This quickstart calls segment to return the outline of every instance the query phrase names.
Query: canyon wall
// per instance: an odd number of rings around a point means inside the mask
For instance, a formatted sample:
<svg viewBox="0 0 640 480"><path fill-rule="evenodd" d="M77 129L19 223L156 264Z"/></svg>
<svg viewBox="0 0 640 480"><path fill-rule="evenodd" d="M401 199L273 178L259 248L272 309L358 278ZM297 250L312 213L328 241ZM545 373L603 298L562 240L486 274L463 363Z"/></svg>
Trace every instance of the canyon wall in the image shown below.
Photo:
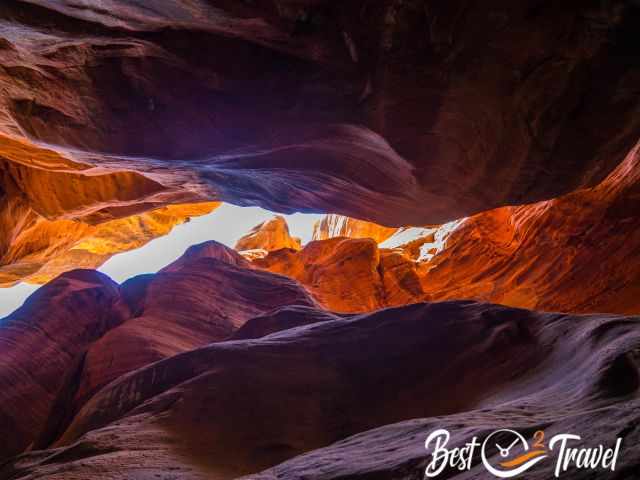
<svg viewBox="0 0 640 480"><path fill-rule="evenodd" d="M330 214L322 217L322 219L314 225L312 240L323 240L336 237L361 238L370 238L380 243L392 236L398 229L386 227L374 223L334 214Z"/></svg>
<svg viewBox="0 0 640 480"><path fill-rule="evenodd" d="M46 161L57 154L69 170L71 162L83 164L76 176L56 175L60 189L46 189L47 219L136 204L137 213L168 204L223 200L240 205L258 205L278 212L311 211L333 212L390 226L437 224L501 206L535 202L598 184L619 164L639 137L638 51L633 40L640 9L632 2L566 2L541 6L539 0L473 5L463 1L350 2L344 6L325 1L279 1L232 5L227 2L155 2L148 8L127 0L110 0L108 8L92 8L64 0L7 0L0 9L0 86L0 133L4 142L28 138L39 177L60 174L60 168ZM99 199L75 190L75 182L90 182L97 170L118 176L119 198L112 198L103 180ZM38 194L32 181L21 188L33 202ZM3 180L3 196L16 199ZM12 155L2 151L3 164Z"/></svg>
<svg viewBox="0 0 640 480"><path fill-rule="evenodd" d="M439 224L502 206L532 203L598 184L623 160L640 136L639 53L633 40L640 9L633 1L573 2L542 6L535 0L474 5L461 1L351 2L347 5L283 0L236 5L205 2L155 2L148 8L126 0L110 0L108 8L92 8L64 0L9 0L0 7L0 170L3 176L0 191L0 249L6 273L1 281L6 285L23 278L44 282L60 271L52 265L95 266L98 258L60 248L40 248L42 258L26 259L6 249L40 217L96 224L176 205L222 200L239 205L256 205L280 212L332 212L392 227ZM56 228L39 228L34 243L55 245ZM146 234L130 231L135 243L144 243ZM170 223L179 223L186 217L179 213Z"/></svg>
<svg viewBox="0 0 640 480"><path fill-rule="evenodd" d="M3 0L0 4L0 288L20 281L47 282L0 326L0 480L284 479L424 479L426 435L438 427L452 430L451 447L504 426L519 430L530 442L535 431L580 434L587 445L624 443L615 473L573 469L562 478L635 479L640 463L639 373L640 249L640 51L637 40L640 6L637 1L382 0L166 1ZM307 245L299 245L280 218L256 227L232 249L210 241L196 246L157 273L135 277L120 285L92 269L114 254L138 247L188 219L212 211L222 201L280 212L330 213ZM467 473L448 468L443 479L487 479L487 473L478 464ZM554 475L552 461L527 472L527 480L544 480Z"/></svg>
<svg viewBox="0 0 640 480"><path fill-rule="evenodd" d="M234 248L239 251L254 250L263 250L267 252L284 248L290 248L296 250L301 249L301 242L299 238L291 237L288 226L284 217L278 215L256 226L248 233L238 240Z"/></svg>
<svg viewBox="0 0 640 480"><path fill-rule="evenodd" d="M547 433L579 432L587 442L613 444L616 435L624 439L624 454L618 459L617 472L631 474L640 460L637 411L640 382L637 355L640 339L637 317L606 315L578 316L537 312L469 301L417 304L357 315L338 315L322 310L294 280L252 268L246 260L225 247L211 242L190 249L183 257L159 273L135 278L119 287L97 272L79 270L63 275L34 294L23 307L1 322L0 344L6 353L0 361L0 421L14 433L2 447L1 479L125 479L172 475L182 479L281 478L412 478L423 475L428 456L424 448L425 437L435 428L451 428L455 445L506 423L528 435L543 427ZM553 463L547 461L527 478L542 479L552 475ZM464 478L486 478L479 465ZM585 478L576 469L566 478Z"/></svg>
<svg viewBox="0 0 640 480"><path fill-rule="evenodd" d="M367 226L373 238L348 237L349 231L342 229L343 237L312 241L300 251L283 249L252 261L258 267L289 276L303 283L319 302L329 309L342 312L364 312L379 308L423 301L471 299L539 310L584 313L610 312L637 315L640 311L640 197L640 144L635 146L616 170L596 187L580 190L556 199L518 207L505 207L476 215L455 224L438 228L402 229L389 239L378 244L376 226ZM351 219L339 219L342 224L359 224Z"/></svg>

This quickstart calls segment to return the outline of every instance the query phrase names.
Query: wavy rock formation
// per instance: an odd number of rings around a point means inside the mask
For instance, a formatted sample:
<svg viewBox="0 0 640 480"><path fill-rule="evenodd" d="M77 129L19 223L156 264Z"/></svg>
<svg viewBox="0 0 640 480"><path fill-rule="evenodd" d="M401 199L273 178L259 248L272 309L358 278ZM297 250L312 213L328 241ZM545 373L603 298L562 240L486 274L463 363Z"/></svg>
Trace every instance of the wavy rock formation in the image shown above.
<svg viewBox="0 0 640 480"><path fill-rule="evenodd" d="M299 238L295 237L291 237L287 223L284 217L278 215L256 226L248 233L239 239L234 248L239 251L263 250L267 252L284 248L299 250L301 247L301 242Z"/></svg>
<svg viewBox="0 0 640 480"><path fill-rule="evenodd" d="M422 301L438 301L465 298L539 310L585 313L610 312L624 314L640 313L640 232L637 227L640 217L640 143L629 154L621 165L606 179L594 188L581 190L557 199L519 207L504 207L436 228L401 229L379 245L372 239L335 238L311 242L299 252L284 250L272 252L264 258L254 259L252 265L294 278L304 284L319 302L327 308L342 312L363 312L378 308Z"/></svg>
<svg viewBox="0 0 640 480"><path fill-rule="evenodd" d="M0 450L0 457L4 458L22 451L36 440L37 436L49 418L53 406L66 377L73 378L86 348L112 328L122 323L129 315L127 306L120 298L117 285L106 276L95 271L77 270L64 275L35 292L22 307L3 320L0 326L0 345L2 352L0 363L0 423L2 432L7 434Z"/></svg>
<svg viewBox="0 0 640 480"><path fill-rule="evenodd" d="M370 238L379 243L383 242L393 235L399 229L386 227L374 223L334 214L324 215L322 219L314 224L312 240L324 240L336 237L359 238Z"/></svg>
<svg viewBox="0 0 640 480"><path fill-rule="evenodd" d="M9 286L19 281L31 283L44 283L65 272L78 268L97 268L114 255L140 247L157 237L168 234L175 226L188 221L192 217L208 214L217 207L219 203L211 202L207 203L170 205L143 213L94 224L76 220L47 220L30 209L25 209L21 224L21 229L10 239L10 243L0 257L0 287ZM15 214L19 209L9 208L9 215Z"/></svg>
<svg viewBox="0 0 640 480"><path fill-rule="evenodd" d="M401 249L392 250L379 248L374 240L369 238L354 239L337 237L329 239L309 242L302 250L283 249L271 252L265 256L251 259L251 264L256 267L293 278L303 284L320 304L333 311L347 313L366 312L385 307L403 305L420 301L425 295L422 283L420 265L406 252Z"/></svg>
<svg viewBox="0 0 640 480"><path fill-rule="evenodd" d="M250 269L244 259L229 249L213 241L190 248L180 259L157 274L136 277L119 286L100 273L88 270L78 270L64 274L37 291L24 305L0 322L0 393L0 423L3 432L14 431L0 449L0 458L18 453L30 445L45 446L58 436L80 407L103 386L128 372L148 364L228 337L249 319L287 305L312 307L316 305L303 288L285 277Z"/></svg>
<svg viewBox="0 0 640 480"><path fill-rule="evenodd" d="M64 272L78 268L96 268L115 254L140 247L156 237L167 234L174 226L187 221L192 217L209 213L219 205L215 202L167 204L165 188L158 183L133 171L102 171L74 161L53 151L0 135L0 287L9 286L17 282L44 283Z"/></svg>
<svg viewBox="0 0 640 480"><path fill-rule="evenodd" d="M377 268L380 262L380 255L376 243L370 239L356 239L334 238L329 240L309 242L300 252L290 249L283 249L272 252L265 257L253 260L252 264L259 268L290 277L305 285L317 301L326 308L340 312L357 312L370 311L384 306L384 291L382 282Z"/></svg>
<svg viewBox="0 0 640 480"><path fill-rule="evenodd" d="M21 281L48 282L0 324L0 480L229 480L243 477L264 480L421 480L431 453L424 448L428 433L441 427L451 430L450 447L501 428L515 428L530 441L535 432L580 434L586 446L622 444L615 472L572 468L561 476L569 480L635 480L640 462L640 96L639 2L633 0L583 1L352 0L258 0L239 2L216 0L3 0L0 4L0 288ZM221 201L280 212L333 213L316 227L316 239L301 248L280 217L259 226L235 246L245 255L214 242L197 245L158 273L136 277L120 285L94 270L80 269L56 275L75 266L95 267L111 255L141 245L187 219L210 211ZM449 467L440 478L454 480L487 479L488 473L476 460L468 473ZM556 451L526 474L527 480L545 480L554 476ZM491 446L488 458L500 462L500 453Z"/></svg>
<svg viewBox="0 0 640 480"><path fill-rule="evenodd" d="M328 318L263 337L212 344L174 356L119 377L88 400L48 450L29 452L5 463L0 472L1 478L96 479L121 479L173 475L183 479L232 478L273 466L273 470L250 478L414 478L423 474L428 456L423 444L428 432L447 426L454 432L453 442L460 445L474 434L487 434L497 424L518 427L528 436L541 427L548 432L579 432L589 443L613 443L617 435L624 439L625 449L617 464L618 472L632 472L640 458L637 410L640 381L637 359L640 337L637 319L609 316L580 317L540 313L472 302L451 302L438 304L420 304L346 318ZM536 469L530 478L549 478L553 466L550 461ZM468 478L487 478L478 466ZM582 478L579 472L566 478Z"/></svg>
<svg viewBox="0 0 640 480"><path fill-rule="evenodd" d="M600 182L621 162L640 134L638 83L639 58L634 35L640 9L633 1L582 2L541 7L537 0L473 5L463 1L352 2L348 5L288 0L236 4L204 1L141 4L127 0L114 0L98 5L61 0L6 0L0 8L0 131L4 138L30 138L38 177L57 185L40 198L33 171L21 188L48 218L70 217L134 205L137 213L169 204L222 200L241 205L259 205L274 211L329 211L392 226L438 224L492 208L544 200ZM84 166L71 176L46 162L54 155L37 142L47 142L68 164L82 162ZM2 194L11 203L17 199L3 178ZM87 190L74 186L92 182L100 185ZM98 181L97 172L111 172ZM121 198L114 198L113 181Z"/></svg>
<svg viewBox="0 0 640 480"><path fill-rule="evenodd" d="M636 227L640 221L640 143L619 167L604 181L596 187L575 192L560 198L528 206L504 208L478 215L469 219L449 236L447 247L428 264L422 281L427 301L451 298L470 298L535 309L580 312L611 312L627 314L640 314L640 230Z"/></svg>
<svg viewBox="0 0 640 480"><path fill-rule="evenodd" d="M438 224L497 207L549 199L600 182L622 161L640 135L638 80L640 65L634 34L640 7L624 0L540 7L537 0L473 5L463 1L352 2L348 5L287 0L236 5L225 2L155 2L144 7L128 0L110 0L107 6L61 0L6 0L0 7L0 214L0 254L33 220L33 211L49 220L79 220L91 224L139 214L169 205L221 200L288 213L299 211L333 212L390 226ZM65 248L46 250L46 262L8 258L3 265L16 264L2 280L5 285L36 273L39 264L75 262L81 267L93 264L84 254L72 259ZM46 270L37 282L52 277Z"/></svg>

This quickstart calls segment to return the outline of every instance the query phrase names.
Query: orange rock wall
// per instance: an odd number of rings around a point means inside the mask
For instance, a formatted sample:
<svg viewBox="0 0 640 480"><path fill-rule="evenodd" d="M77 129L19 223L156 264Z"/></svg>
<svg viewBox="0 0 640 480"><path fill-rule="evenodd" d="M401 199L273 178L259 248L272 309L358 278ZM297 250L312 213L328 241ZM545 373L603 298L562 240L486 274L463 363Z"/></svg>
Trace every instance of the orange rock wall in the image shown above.
<svg viewBox="0 0 640 480"><path fill-rule="evenodd" d="M337 238L311 242L299 252L281 249L253 262L256 266L290 276L305 285L325 308L341 312L363 312L378 308L422 301L437 301L455 299L471 299L539 310L585 313L608 312L626 314L640 313L640 231L637 227L640 217L638 189L640 185L640 154L637 145L621 165L604 181L594 188L581 190L557 199L519 207L505 207L470 217L447 237L444 249L428 261L416 261L421 240L415 240L395 250L379 249L374 240Z"/></svg>
<svg viewBox="0 0 640 480"><path fill-rule="evenodd" d="M289 248L297 250L301 249L301 242L299 238L291 237L288 226L284 217L278 215L256 226L248 233L238 240L234 248L238 251L257 250L273 251L283 248Z"/></svg>
<svg viewBox="0 0 640 480"><path fill-rule="evenodd" d="M370 238L374 240L379 244L394 234L398 229L386 227L374 223L334 214L330 214L325 216L314 225L313 240L323 240L335 237L362 238Z"/></svg>

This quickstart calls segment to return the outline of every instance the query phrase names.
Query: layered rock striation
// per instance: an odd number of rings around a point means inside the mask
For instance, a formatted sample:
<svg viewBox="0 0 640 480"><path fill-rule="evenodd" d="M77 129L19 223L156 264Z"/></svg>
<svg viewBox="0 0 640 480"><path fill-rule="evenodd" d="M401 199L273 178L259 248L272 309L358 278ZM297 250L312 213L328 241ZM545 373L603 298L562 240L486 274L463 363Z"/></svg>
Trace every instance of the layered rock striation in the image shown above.
<svg viewBox="0 0 640 480"><path fill-rule="evenodd" d="M471 299L539 310L584 313L612 312L623 314L640 313L639 277L640 267L640 232L637 227L640 217L638 190L640 183L640 146L636 146L617 169L597 187L580 190L559 198L530 205L497 209L438 227L401 229L379 245L373 238L336 238L312 241L299 252L287 249L272 252L264 258L254 259L252 265L289 276L304 284L319 302L327 308L342 312L363 312L379 308L423 301Z"/></svg>
<svg viewBox="0 0 640 480"><path fill-rule="evenodd" d="M278 215L256 226L248 233L239 239L236 243L234 249L239 251L263 250L268 252L285 248L297 250L301 250L301 240L296 237L291 237L287 223L284 217Z"/></svg>
<svg viewBox="0 0 640 480"><path fill-rule="evenodd" d="M439 224L493 208L550 199L601 182L626 156L640 134L637 82L640 67L634 34L640 10L634 2L569 2L542 8L536 0L471 5L464 1L351 3L280 1L236 5L203 1L141 4L127 0L111 0L106 7L63 0L7 0L0 8L0 154L3 212L24 201L47 220L92 218L100 221L138 214L168 205L220 200L287 213L298 211L333 212L390 226ZM1 214L12 219L0 232L0 246L22 231L21 215ZM59 252L47 253L54 261Z"/></svg>
<svg viewBox="0 0 640 480"><path fill-rule="evenodd" d="M91 270L78 270L63 274L34 293L23 306L0 322L0 348L3 352L0 367L0 416L3 432L12 432L0 450L1 457L17 453L29 447L46 446L61 433L76 412L101 388L116 378L145 365L212 342L224 340L248 320L287 305L312 307L316 305L303 288L288 278L250 269L243 258L220 244L209 242L191 248L178 260L157 274L135 277L119 286L104 275Z"/></svg>
<svg viewBox="0 0 640 480"><path fill-rule="evenodd" d="M0 480L260 479L422 479L429 456L424 439L436 428L450 429L452 448L501 427L517 429L531 442L535 431L579 434L587 446L624 444L615 472L571 469L562 478L634 479L640 462L639 372L640 172L640 57L636 39L640 8L636 1L380 1L277 0L272 2L4 0L0 5L0 287L23 281L48 282L0 324ZM239 242L238 250L265 250L245 255L211 241L194 247L158 273L136 277L120 285L92 269L111 255L141 245L190 217L210 212L220 200L280 212L333 212L317 227L314 241L301 248L280 217L260 226ZM467 473L449 468L443 478L463 480L488 478L477 461ZM540 480L554 476L551 458L527 472L527 479Z"/></svg>
<svg viewBox="0 0 640 480"><path fill-rule="evenodd" d="M499 425L517 428L529 438L539 428L549 433L578 432L590 444L613 444L617 435L623 438L625 450L618 460L617 472L632 472L640 458L636 412L640 382L637 359L640 336L637 318L606 315L578 316L534 312L493 305L461 301L406 306L360 315L342 317L320 312L313 305L288 307L251 319L252 329L222 342L199 346L124 374L94 393L42 448L6 461L0 471L0 478L121 479L171 474L183 479L232 478L247 474L251 478L412 478L423 475L429 453L423 447L426 436L437 428L450 428L454 445L461 445L473 435L485 435ZM530 478L549 478L555 465L550 461L533 470ZM467 475L449 470L449 478L487 478L481 466L477 466ZM291 318L282 331L272 326L274 317ZM200 279L200 273L186 265L182 273ZM128 351L122 341L112 345L112 352ZM25 388L24 402L36 394ZM583 478L577 469L566 478ZM32 385L30 369L23 384ZM115 332L133 321L127 319Z"/></svg>
<svg viewBox="0 0 640 480"><path fill-rule="evenodd" d="M374 223L334 214L330 214L322 217L322 219L314 224L312 240L323 240L336 237L361 238L370 238L380 243L392 236L399 229L386 227Z"/></svg>

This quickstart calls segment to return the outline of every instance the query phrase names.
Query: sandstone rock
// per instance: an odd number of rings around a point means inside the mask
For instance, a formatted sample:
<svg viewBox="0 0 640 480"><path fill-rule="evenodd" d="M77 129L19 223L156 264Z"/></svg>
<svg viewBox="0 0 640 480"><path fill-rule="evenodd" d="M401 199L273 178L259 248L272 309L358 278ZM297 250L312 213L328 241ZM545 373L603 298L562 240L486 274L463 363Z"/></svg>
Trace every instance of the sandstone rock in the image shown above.
<svg viewBox="0 0 640 480"><path fill-rule="evenodd" d="M634 315L640 312L640 292L637 279L640 266L640 231L637 227L640 216L638 189L640 185L640 146L636 146L621 165L600 185L549 201L522 207L506 207L472 217L449 237L446 248L420 271L426 301L464 297L535 309L584 313L595 312L611 312Z"/></svg>
<svg viewBox="0 0 640 480"><path fill-rule="evenodd" d="M259 268L290 277L302 283L320 304L331 310L343 313L369 311L385 306L383 285L378 270L380 255L374 239L348 239L339 237L326 240L309 242L300 252L290 249L283 249L272 252L264 258L255 260L251 263Z"/></svg>
<svg viewBox="0 0 640 480"><path fill-rule="evenodd" d="M635 479L640 462L639 331L637 317L603 313L580 315L547 311L639 313L640 126L638 84L640 65L636 37L640 8L634 1L585 2L421 1L344 2L279 0L273 2L4 0L0 5L0 285L22 280L41 281L75 265L96 265L108 255L137 246L219 201L283 212L332 212L337 216L318 227L319 237L345 221L350 236L312 241L301 250L280 224L255 231L245 248L271 250L266 256L240 254L213 242L196 246L157 274L137 277L119 286L95 271L75 270L55 278L0 324L0 468L0 480L225 479L409 479L424 478L426 434L435 428L450 427L456 446L505 424L523 431L575 432L594 445L625 441L614 480ZM468 217L454 229L436 228L409 241L398 240L422 225L443 225ZM482 469L445 472L447 479L487 479ZM527 473L527 480L550 479L552 463ZM586 480L602 472L574 470L562 478ZM377 240L399 227L380 247ZM461 298L499 302L505 307Z"/></svg>
<svg viewBox="0 0 640 480"><path fill-rule="evenodd" d="M118 377L145 365L212 342L224 340L247 320L284 306L312 307L316 305L304 289L288 278L247 268L247 262L235 252L214 241L189 248L183 257L156 274L136 277L124 283L120 288L105 276L94 271L80 270L64 274L32 295L22 307L1 322L0 335L3 358L0 364L0 416L2 427L15 432L0 450L1 458L21 451L33 442L36 447L46 446L61 433L78 409L102 387Z"/></svg>
<svg viewBox="0 0 640 480"><path fill-rule="evenodd" d="M437 227L401 229L377 247L373 241L336 238L312 242L299 252L289 251L273 252L264 258L253 260L252 265L295 278L306 286L318 301L328 309L346 312L363 312L378 308L424 301L436 301L466 298L540 310L582 313L610 312L624 314L637 314L640 310L638 283L640 232L636 227L640 218L637 189L640 184L640 146L636 146L618 168L598 186L581 190L557 199L519 207L505 207Z"/></svg>
<svg viewBox="0 0 640 480"><path fill-rule="evenodd" d="M6 214L13 217L8 221L14 222L17 211L22 217L21 228L11 239L11 244L7 246L0 258L0 287L9 286L19 281L31 283L44 283L67 271L77 268L97 268L114 255L143 246L151 240L169 233L174 226L188 221L192 217L208 214L220 204L213 202L208 203L169 205L143 213L94 224L76 220L47 220L27 207L5 207Z"/></svg>
<svg viewBox="0 0 640 480"><path fill-rule="evenodd" d="M270 253L266 250L262 249L253 249L249 250L245 250L238 252L242 257L251 262L254 260L265 258Z"/></svg>
<svg viewBox="0 0 640 480"><path fill-rule="evenodd" d="M276 332L310 324L342 318L347 318L349 315L342 315L300 305L294 305L278 309L262 316L252 318L243 325L229 337L229 340L242 340L256 338L261 338Z"/></svg>
<svg viewBox="0 0 640 480"><path fill-rule="evenodd" d="M241 205L259 205L275 211L328 211L394 226L441 223L496 207L544 200L597 183L617 166L637 140L640 130L635 89L639 67L632 40L639 9L625 2L540 9L530 0L507 6L496 2L480 7L456 2L433 2L427 9L420 2L342 5L289 3L215 6L203 1L167 6L156 1L151 11L125 0L112 0L107 9L80 8L65 0L3 3L0 13L2 25L0 119L3 212L24 201L46 220L123 217L169 205L222 199ZM0 247L22 231L25 216L0 215L14 220L4 225ZM32 274L37 267L12 259L14 270L4 284ZM55 261L60 251L47 251L47 260ZM86 257L63 260L88 264Z"/></svg>
<svg viewBox="0 0 640 480"><path fill-rule="evenodd" d="M291 237L288 226L284 217L278 215L256 226L247 234L238 240L234 248L238 251L266 250L267 252L284 248L299 250L301 247L301 242L299 238Z"/></svg>
<svg viewBox="0 0 640 480"><path fill-rule="evenodd" d="M129 315L127 306L120 300L117 285L103 274L88 270L78 270L62 275L34 293L21 308L0 322L0 427L5 437L0 447L0 457L4 458L19 453L35 441L47 422L56 423L65 417L68 412L52 410L57 396L69 378L74 378L88 346L114 327L122 323Z"/></svg>
<svg viewBox="0 0 640 480"><path fill-rule="evenodd" d="M325 216L314 225L313 236L313 240L323 240L336 237L359 238L370 238L380 243L393 235L398 230L395 228L389 228L374 223L334 214L330 214Z"/></svg>
<svg viewBox="0 0 640 480"><path fill-rule="evenodd" d="M450 302L438 304L421 304L342 319L332 319L255 339L208 345L129 373L102 389L80 411L62 437L49 450L25 454L4 464L0 476L17 479L44 476L50 479L116 479L171 474L187 479L234 478L274 465L273 469L250 478L411 478L424 472L426 434L436 428L451 428L455 445L506 424L522 429L528 436L538 427L550 432L578 432L591 444L610 443L617 434L625 437L625 452L619 459L618 472L630 472L640 459L635 415L638 399L638 366L632 355L640 343L640 331L632 318L598 315L583 317L540 313L470 302ZM553 465L547 462L531 478L548 478ZM471 478L487 478L479 467L471 472ZM579 479L584 471L576 470L565 476Z"/></svg>
<svg viewBox="0 0 640 480"><path fill-rule="evenodd" d="M50 150L0 135L0 287L9 286L17 282L44 283L64 272L78 268L96 268L115 254L140 247L152 239L170 232L173 227L186 221L191 217L207 214L218 206L218 202L187 203L167 200L165 187L147 177L131 171L98 171Z"/></svg>
<svg viewBox="0 0 640 480"><path fill-rule="evenodd" d="M534 0L469 5L465 2L353 2L337 5L329 2L217 3L195 0L188 4L155 2L149 9L128 0L111 0L103 9L64 0L3 3L1 9L0 131L3 139L30 139L33 156L16 159L16 151L1 149L3 202L13 205L26 196L29 206L49 220L84 218L87 214L127 216L168 205L222 200L241 205L259 205L278 212L328 211L389 226L438 224L505 205L518 205L544 200L599 183L622 161L639 137L640 123L636 88L639 67L634 35L639 13L634 2L581 3L540 8ZM21 229L21 217L3 228L1 245Z"/></svg>

